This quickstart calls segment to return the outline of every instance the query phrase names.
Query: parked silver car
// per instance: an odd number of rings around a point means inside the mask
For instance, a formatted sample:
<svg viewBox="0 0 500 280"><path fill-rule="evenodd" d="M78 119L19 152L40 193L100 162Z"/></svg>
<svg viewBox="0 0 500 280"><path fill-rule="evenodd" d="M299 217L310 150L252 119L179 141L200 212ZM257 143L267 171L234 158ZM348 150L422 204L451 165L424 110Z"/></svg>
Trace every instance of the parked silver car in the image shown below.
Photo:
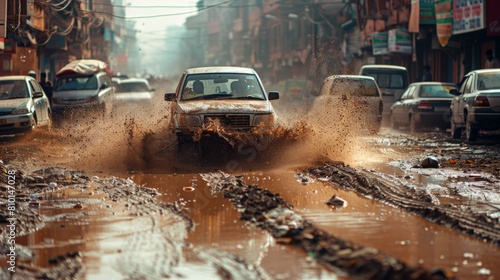
<svg viewBox="0 0 500 280"><path fill-rule="evenodd" d="M0 134L14 134L31 131L40 126L50 127L51 123L51 107L48 99L39 83L33 78L29 76L5 76L0 78Z"/></svg>
<svg viewBox="0 0 500 280"><path fill-rule="evenodd" d="M465 136L467 140L471 142L476 141L480 130L496 130L500 129L500 69L482 69L471 71L465 75L460 84L460 90L451 90L450 93L456 96L452 101L450 114L451 118L451 132L453 138L460 138L465 127Z"/></svg>
<svg viewBox="0 0 500 280"><path fill-rule="evenodd" d="M278 92L271 91L267 94L257 73L252 68L234 67L204 67L188 69L184 72L181 77L175 93L165 93L165 101L171 101L172 121L180 144L187 142L199 141L201 137L217 132L202 128L215 121L223 130L230 131L247 132L257 126L273 127L277 118L276 114L270 100L279 98Z"/></svg>
<svg viewBox="0 0 500 280"><path fill-rule="evenodd" d="M402 95L390 108L391 116L391 126L396 129L402 126L409 127L411 133L415 133L422 128L431 128L438 127L443 130L449 129L450 125L449 110L451 102L454 96L449 93L450 90L457 89L457 85L452 83L430 82L417 82L409 85L408 89Z"/></svg>

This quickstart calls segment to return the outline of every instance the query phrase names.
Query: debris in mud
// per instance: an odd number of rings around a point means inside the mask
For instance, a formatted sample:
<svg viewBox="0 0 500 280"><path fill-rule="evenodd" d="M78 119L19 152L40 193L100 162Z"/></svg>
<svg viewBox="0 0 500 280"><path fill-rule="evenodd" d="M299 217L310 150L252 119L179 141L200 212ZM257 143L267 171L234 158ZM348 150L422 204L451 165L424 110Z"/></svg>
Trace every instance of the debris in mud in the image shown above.
<svg viewBox="0 0 500 280"><path fill-rule="evenodd" d="M426 219L435 223L447 226L471 236L489 241L496 245L500 245L500 217L496 218L483 212L475 212L469 207L462 207L459 205L436 203L433 195L426 189L421 189L413 188L400 182L395 182L390 179L385 180L383 177L377 177L371 172L356 169L348 166L341 162L322 163L315 167L308 168L306 171L312 176L319 178L330 178L330 182L343 188L383 202L392 206L418 215Z"/></svg>
<svg viewBox="0 0 500 280"><path fill-rule="evenodd" d="M300 184L306 185L310 183L313 183L315 180L306 174L298 173L296 175L295 173L295 178L297 178L297 182L302 183Z"/></svg>
<svg viewBox="0 0 500 280"><path fill-rule="evenodd" d="M333 195L326 203L326 204L337 207L343 207L347 205L347 203L344 199L340 198L335 195Z"/></svg>
<svg viewBox="0 0 500 280"><path fill-rule="evenodd" d="M241 219L249 222L271 233L274 238L279 242L299 247L318 260L333 269L345 271L351 276L363 279L446 279L450 278L439 269L440 273L435 273L420 267L412 267L393 257L385 255L374 248L364 247L338 238L318 228L293 212L292 207L278 195L262 189L256 185L248 185L239 178L221 172L219 173L201 174L213 194L223 193L225 197L231 200L236 207L242 210Z"/></svg>
<svg viewBox="0 0 500 280"><path fill-rule="evenodd" d="M50 259L48 262L54 266L47 268L39 268L27 265L21 263L17 264L13 273L4 268L0 269L0 279L72 279L77 279L83 277L84 269L81 253L79 252L71 252L64 255L60 255Z"/></svg>

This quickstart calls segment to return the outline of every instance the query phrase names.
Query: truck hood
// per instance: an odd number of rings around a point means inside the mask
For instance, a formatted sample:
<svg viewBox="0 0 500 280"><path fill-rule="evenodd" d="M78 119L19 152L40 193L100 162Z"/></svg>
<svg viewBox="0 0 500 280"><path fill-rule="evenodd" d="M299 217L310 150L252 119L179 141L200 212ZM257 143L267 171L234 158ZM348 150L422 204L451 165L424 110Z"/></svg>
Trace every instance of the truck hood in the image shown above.
<svg viewBox="0 0 500 280"><path fill-rule="evenodd" d="M30 98L21 98L17 99L14 99L0 100L0 111L7 112L5 111L10 111L17 108L27 108Z"/></svg>
<svg viewBox="0 0 500 280"><path fill-rule="evenodd" d="M272 105L269 101L229 100L205 100L201 101L196 101L178 102L179 109L184 113L191 114L209 114L214 113L218 114L225 113L238 113L242 114L263 113L273 113L274 111Z"/></svg>

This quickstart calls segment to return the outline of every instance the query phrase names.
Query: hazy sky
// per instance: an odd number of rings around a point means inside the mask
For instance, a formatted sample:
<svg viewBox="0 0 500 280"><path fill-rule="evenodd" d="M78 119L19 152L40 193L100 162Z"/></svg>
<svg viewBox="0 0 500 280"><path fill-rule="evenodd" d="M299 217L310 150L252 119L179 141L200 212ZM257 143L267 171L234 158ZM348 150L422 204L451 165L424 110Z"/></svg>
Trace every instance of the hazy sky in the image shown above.
<svg viewBox="0 0 500 280"><path fill-rule="evenodd" d="M142 33L151 32L163 32L166 26L173 25L183 25L187 17L195 15L197 11L196 4L197 0L185 0L181 1L177 0L126 0L127 9L126 10L127 18L130 18L136 21L136 29L142 30Z"/></svg>
<svg viewBox="0 0 500 280"><path fill-rule="evenodd" d="M172 63L172 55L175 59L175 54L179 52L177 47L171 50L172 45L176 46L181 36L169 34L165 30L170 26L180 26L184 25L186 18L197 14L196 0L124 0L124 5L127 6L126 11L126 17L130 20L136 21L135 29L139 31L136 35L142 57L142 61L143 65L147 65L146 68L154 68L153 72L164 72L167 65ZM169 49L165 44L167 38L171 44Z"/></svg>

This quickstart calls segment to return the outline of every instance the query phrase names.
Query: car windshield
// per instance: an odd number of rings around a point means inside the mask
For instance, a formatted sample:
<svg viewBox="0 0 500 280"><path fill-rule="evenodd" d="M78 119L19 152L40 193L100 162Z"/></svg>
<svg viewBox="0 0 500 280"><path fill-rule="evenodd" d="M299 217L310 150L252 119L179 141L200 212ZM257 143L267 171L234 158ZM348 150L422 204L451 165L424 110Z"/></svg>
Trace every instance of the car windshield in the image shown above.
<svg viewBox="0 0 500 280"><path fill-rule="evenodd" d="M266 100L265 95L258 79L256 75L252 74L228 73L205 73L203 74L191 74L186 77L182 90L181 100L212 99L222 100L227 99L247 99Z"/></svg>
<svg viewBox="0 0 500 280"><path fill-rule="evenodd" d="M482 73L478 75L477 84L477 88L480 90L485 90L500 89L500 72L491 72L489 73Z"/></svg>
<svg viewBox="0 0 500 280"><path fill-rule="evenodd" d="M27 86L25 82L20 80L16 80L18 81L1 81L0 84L0 100L12 99L25 98L29 97Z"/></svg>
<svg viewBox="0 0 500 280"><path fill-rule="evenodd" d="M419 94L420 97L427 98L452 98L455 97L448 92L453 89L457 89L457 87L453 85L423 85Z"/></svg>
<svg viewBox="0 0 500 280"><path fill-rule="evenodd" d="M403 72L399 73L373 73L368 72L367 74L368 76L372 76L377 82L379 87L382 88L402 89L405 88L404 83L404 76Z"/></svg>
<svg viewBox="0 0 500 280"><path fill-rule="evenodd" d="M144 92L149 91L149 89L148 85L142 82L132 82L128 83L121 83L116 85L117 91L118 92L126 93L133 92Z"/></svg>
<svg viewBox="0 0 500 280"><path fill-rule="evenodd" d="M369 79L344 78L335 78L333 81L332 86L330 90L330 95L336 95L346 93L351 94L357 96L379 96L376 85L374 81Z"/></svg>
<svg viewBox="0 0 500 280"><path fill-rule="evenodd" d="M96 90L98 87L97 77L94 75L88 75L84 76L74 76L62 77L57 79L56 84L55 90L58 91L84 90Z"/></svg>

